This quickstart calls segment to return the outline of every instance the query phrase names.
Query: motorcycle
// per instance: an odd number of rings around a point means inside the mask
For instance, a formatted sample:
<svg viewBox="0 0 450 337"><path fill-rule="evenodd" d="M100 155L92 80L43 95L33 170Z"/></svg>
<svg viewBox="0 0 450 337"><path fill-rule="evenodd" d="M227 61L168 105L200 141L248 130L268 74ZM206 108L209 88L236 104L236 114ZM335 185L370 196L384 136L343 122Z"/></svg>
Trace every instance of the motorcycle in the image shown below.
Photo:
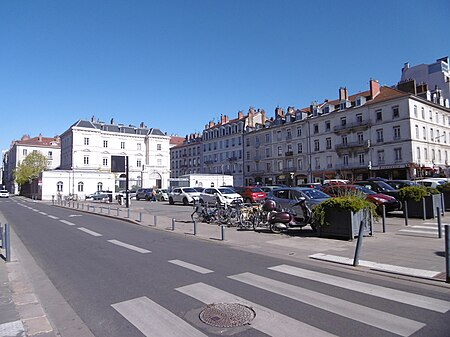
<svg viewBox="0 0 450 337"><path fill-rule="evenodd" d="M275 233L280 233L291 228L301 228L309 224L310 225L312 212L305 202L306 198L301 198L294 206L299 206L303 214L299 214L291 209L279 209L275 201L269 199L264 202L256 213L253 219L253 229L256 231L263 229L267 229Z"/></svg>

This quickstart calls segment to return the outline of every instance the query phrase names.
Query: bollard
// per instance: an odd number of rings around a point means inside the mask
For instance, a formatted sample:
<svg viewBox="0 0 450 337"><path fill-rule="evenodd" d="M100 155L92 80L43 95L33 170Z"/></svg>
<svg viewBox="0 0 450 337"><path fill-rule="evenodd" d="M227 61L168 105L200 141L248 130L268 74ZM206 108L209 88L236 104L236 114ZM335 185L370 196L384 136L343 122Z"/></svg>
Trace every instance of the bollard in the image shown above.
<svg viewBox="0 0 450 337"><path fill-rule="evenodd" d="M98 207L100 208L100 213L102 213L103 207L102 206Z"/></svg>
<svg viewBox="0 0 450 337"><path fill-rule="evenodd" d="M84 210L84 204L82 202L82 206L81 204L82 207L82 210Z"/></svg>
<svg viewBox="0 0 450 337"><path fill-rule="evenodd" d="M438 238L442 238L442 233L441 218L441 214L439 206L437 208L437 217L438 233Z"/></svg>
<svg viewBox="0 0 450 337"><path fill-rule="evenodd" d="M221 225L221 241L224 241L225 239L225 225Z"/></svg>
<svg viewBox="0 0 450 337"><path fill-rule="evenodd" d="M52 195L52 205L56 204L55 203L55 197L56 196Z"/></svg>
<svg viewBox="0 0 450 337"><path fill-rule="evenodd" d="M172 218L172 231L176 230L175 229L175 220L176 219Z"/></svg>
<svg viewBox="0 0 450 337"><path fill-rule="evenodd" d="M119 208L117 208L117 217L119 217Z"/></svg>
<svg viewBox="0 0 450 337"><path fill-rule="evenodd" d="M154 225L156 228L157 224L157 217L158 216L154 215Z"/></svg>
<svg viewBox="0 0 450 337"><path fill-rule="evenodd" d="M426 220L426 203L425 198L422 198L422 202L423 214L423 220Z"/></svg>
<svg viewBox="0 0 450 337"><path fill-rule="evenodd" d="M442 216L445 216L445 205L444 196L442 192L441 195L441 212Z"/></svg>
<svg viewBox="0 0 450 337"><path fill-rule="evenodd" d="M384 234L386 231L386 226L385 228L386 222L386 215L385 206L383 203L382 208L382 230Z"/></svg>
<svg viewBox="0 0 450 337"><path fill-rule="evenodd" d="M4 233L4 242L2 242L2 243L5 248L5 258L6 262L10 262L11 260L11 256L10 237L10 231L9 224L5 224Z"/></svg>
<svg viewBox="0 0 450 337"><path fill-rule="evenodd" d="M139 212L139 222L142 223L142 212Z"/></svg>
<svg viewBox="0 0 450 337"><path fill-rule="evenodd" d="M112 207L108 206L108 215L110 215L111 208Z"/></svg>
<svg viewBox="0 0 450 337"><path fill-rule="evenodd" d="M449 231L450 225L445 225L445 254L446 274L446 283L450 283L450 236Z"/></svg>
<svg viewBox="0 0 450 337"><path fill-rule="evenodd" d="M358 266L359 264L359 255L362 244L363 236L364 225L363 221L361 221L359 229L359 231L356 248L354 257L353 266Z"/></svg>
<svg viewBox="0 0 450 337"><path fill-rule="evenodd" d="M130 210L131 209L127 208L127 218L130 218Z"/></svg>
<svg viewBox="0 0 450 337"><path fill-rule="evenodd" d="M93 211L95 214L95 206L92 206Z"/></svg>
<svg viewBox="0 0 450 337"><path fill-rule="evenodd" d="M197 234L197 226L196 221L194 221L193 226L193 235L196 236Z"/></svg>
<svg viewBox="0 0 450 337"><path fill-rule="evenodd" d="M77 209L79 209L79 202L77 202Z"/></svg>
<svg viewBox="0 0 450 337"><path fill-rule="evenodd" d="M405 226L408 226L408 209L407 202L405 199L404 204L404 212L405 222Z"/></svg>

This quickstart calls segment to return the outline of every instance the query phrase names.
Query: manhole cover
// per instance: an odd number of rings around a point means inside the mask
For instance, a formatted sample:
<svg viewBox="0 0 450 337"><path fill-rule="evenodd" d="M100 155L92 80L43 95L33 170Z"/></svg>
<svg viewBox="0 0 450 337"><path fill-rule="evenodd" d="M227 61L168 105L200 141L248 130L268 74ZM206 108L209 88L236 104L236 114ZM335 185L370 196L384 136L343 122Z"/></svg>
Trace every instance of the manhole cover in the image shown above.
<svg viewBox="0 0 450 337"><path fill-rule="evenodd" d="M209 304L204 310L200 312L199 316L202 322L209 325L222 328L235 327L242 326L249 323L253 320L256 315L253 309L247 306L241 304L235 303L216 303L214 304Z"/></svg>

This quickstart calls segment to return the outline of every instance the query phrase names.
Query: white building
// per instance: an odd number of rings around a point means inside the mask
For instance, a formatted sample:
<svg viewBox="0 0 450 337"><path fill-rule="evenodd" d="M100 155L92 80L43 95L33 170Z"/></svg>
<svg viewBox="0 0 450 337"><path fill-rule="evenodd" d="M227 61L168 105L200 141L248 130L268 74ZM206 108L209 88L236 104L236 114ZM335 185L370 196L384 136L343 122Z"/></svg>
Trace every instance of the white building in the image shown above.
<svg viewBox="0 0 450 337"><path fill-rule="evenodd" d="M5 151L3 155L3 183L8 191L13 194L17 194L19 192L17 184L14 177L14 171L17 167L25 158L29 154L34 151L38 151L47 158L47 170L53 170L59 167L60 163L60 154L61 150L60 145L60 140L59 136L51 137L44 137L40 134L39 136L31 138L29 135L25 135L19 140L13 141L9 150Z"/></svg>
<svg viewBox="0 0 450 337"><path fill-rule="evenodd" d="M201 173L203 168L202 161L202 137L198 134L192 134L183 139L183 141L170 149L171 167L171 178L177 178L183 175L190 174L194 174Z"/></svg>
<svg viewBox="0 0 450 337"><path fill-rule="evenodd" d="M158 129L146 127L142 122L139 128L132 125L115 124L113 120L109 124L93 119L91 121L79 120L61 135L61 170L72 173L60 176L63 177L68 176L62 182L63 186L61 191L61 184L53 186L55 191L65 194L77 194L79 198L100 189L113 191L125 188L125 172L117 173L111 173L111 156L128 156L129 178L129 187L148 187L167 188L170 175L169 137ZM65 188L66 183L69 188Z"/></svg>

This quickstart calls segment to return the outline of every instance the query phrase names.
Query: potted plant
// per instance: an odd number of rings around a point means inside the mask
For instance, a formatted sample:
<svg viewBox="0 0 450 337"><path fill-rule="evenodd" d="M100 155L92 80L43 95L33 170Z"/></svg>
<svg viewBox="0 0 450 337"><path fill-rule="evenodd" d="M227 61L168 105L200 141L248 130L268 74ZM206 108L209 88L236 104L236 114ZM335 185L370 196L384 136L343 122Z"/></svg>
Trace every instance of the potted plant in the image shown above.
<svg viewBox="0 0 450 337"><path fill-rule="evenodd" d="M446 210L450 209L450 182L447 182L443 184L438 186L437 188L442 195L444 203L445 210Z"/></svg>
<svg viewBox="0 0 450 337"><path fill-rule="evenodd" d="M352 240L359 235L359 229L362 221L364 229L364 235L368 235L372 233L372 218L375 213L376 208L374 204L366 200L365 196L360 193L353 191L344 195L331 198L319 204L313 208L313 222L320 237L337 237Z"/></svg>
<svg viewBox="0 0 450 337"><path fill-rule="evenodd" d="M408 217L417 218L421 218L425 219L437 217L437 207L441 207L441 195L438 189L428 187L420 186L410 186L399 189L399 197L402 202L407 202Z"/></svg>

